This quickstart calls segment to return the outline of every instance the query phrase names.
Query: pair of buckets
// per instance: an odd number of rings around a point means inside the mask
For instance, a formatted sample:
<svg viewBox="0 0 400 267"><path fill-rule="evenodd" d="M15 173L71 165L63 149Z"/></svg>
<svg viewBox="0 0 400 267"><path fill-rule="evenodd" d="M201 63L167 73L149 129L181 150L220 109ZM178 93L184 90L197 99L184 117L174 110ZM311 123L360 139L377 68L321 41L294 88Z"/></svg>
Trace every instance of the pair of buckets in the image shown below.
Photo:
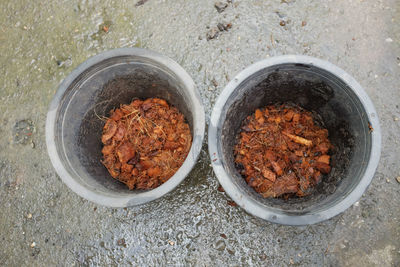
<svg viewBox="0 0 400 267"><path fill-rule="evenodd" d="M271 222L292 225L307 225L326 220L342 212L358 200L371 182L380 158L381 136L378 117L372 102L359 84L343 70L327 62L312 57L288 55L263 60L252 65L241 72L225 87L214 106L209 124L208 141L210 157L215 174L228 195L240 206L249 213ZM46 143L53 166L65 184L80 196L101 205L113 207L124 207L143 204L161 197L176 188L194 167L202 147L205 128L205 114L201 98L192 79L182 67L169 58L152 51L136 48L120 48L94 56L77 67L60 85L52 101L47 115L46 130ZM284 102L295 103L321 116L330 135L330 140L336 148L332 156L332 171L317 187L313 194L303 198L283 199L264 199L249 186L235 168L233 153L236 136L243 120L257 108L271 104ZM193 139L190 151L182 166L167 182L156 188L148 191L137 190L129 191L125 185L110 177L107 170L101 163L101 136L104 123L100 118L107 117L110 110L128 103L134 98L143 98L161 97L182 111L190 127Z"/></svg>

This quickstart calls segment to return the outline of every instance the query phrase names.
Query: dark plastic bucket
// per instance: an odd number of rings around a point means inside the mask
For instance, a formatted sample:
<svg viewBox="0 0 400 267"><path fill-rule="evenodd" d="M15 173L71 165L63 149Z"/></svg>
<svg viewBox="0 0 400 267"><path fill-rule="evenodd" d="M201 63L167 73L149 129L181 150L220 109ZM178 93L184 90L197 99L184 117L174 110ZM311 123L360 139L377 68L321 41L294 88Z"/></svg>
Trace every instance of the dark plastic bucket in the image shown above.
<svg viewBox="0 0 400 267"><path fill-rule="evenodd" d="M346 72L330 63L311 57L290 55L267 59L254 64L242 71L228 84L219 97L213 110L209 130L209 150L213 167L219 181L227 193L234 201L248 212L263 219L276 223L292 225L303 225L316 223L330 218L344 211L359 199L370 183L379 161L381 146L381 134L377 114L371 101L359 84ZM312 194L304 198L280 199L264 199L248 185L235 167L233 153L233 149L239 129L244 119L258 108L271 104L289 102L297 104L319 116L329 132L331 141L335 147L332 157L333 169L315 189Z"/></svg>
<svg viewBox="0 0 400 267"><path fill-rule="evenodd" d="M51 103L47 116L46 129L46 141L49 155L53 165L63 182L79 195L91 201L105 206L120 207L142 204L161 197L178 186L188 174L195 164L202 146L204 136L205 122L204 111L200 97L190 76L173 60L154 52L136 48L122 48L109 51L90 58L73 71L61 84ZM111 109L130 102L135 98L145 99L149 97L160 97L177 107L184 115L190 126L193 140L191 149L181 168L165 183L155 189L146 191L129 191L126 186L110 176L107 170L100 162L102 154L101 136L104 123L100 118L107 115Z"/></svg>

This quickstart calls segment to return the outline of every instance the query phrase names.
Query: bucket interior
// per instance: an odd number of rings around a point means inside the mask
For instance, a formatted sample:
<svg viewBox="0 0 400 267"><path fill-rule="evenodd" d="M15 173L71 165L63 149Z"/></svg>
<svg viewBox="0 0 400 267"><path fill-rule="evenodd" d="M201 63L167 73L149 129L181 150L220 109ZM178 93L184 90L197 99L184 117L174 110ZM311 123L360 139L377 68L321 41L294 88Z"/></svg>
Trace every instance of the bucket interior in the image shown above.
<svg viewBox="0 0 400 267"><path fill-rule="evenodd" d="M135 190L131 191L122 183L112 178L100 161L102 157L101 148L102 150L101 136L105 122L104 118L109 116L110 109L117 108L122 104L128 104L135 98L144 99L152 97L163 98L176 107L183 113L190 127L193 139L193 114L191 110L191 100L184 87L183 81L176 75L164 66L150 59L137 56L123 56L107 59L89 68L77 78L65 92L62 103L58 109L57 120L55 132L56 143L59 151L63 151L60 155L63 162L68 171L75 174L76 181L90 190L103 194L114 194L118 192L118 196L143 192L143 190Z"/></svg>
<svg viewBox="0 0 400 267"><path fill-rule="evenodd" d="M371 137L368 125L368 117L362 104L354 92L339 78L327 71L311 65L297 64L280 64L258 71L239 84L223 107L218 132L221 136L218 147L223 155L222 163L228 175L243 193L255 201L276 212L298 215L329 208L342 199L352 191L364 175L369 160L371 148ZM330 152L332 171L327 175L323 176L322 180L314 189L310 195L300 198L296 197L285 200L281 198L264 198L252 189L239 173L235 165L233 152L241 126L246 117L251 114L258 108L281 103L294 103L313 113L314 117L329 131L329 138L335 149Z"/></svg>

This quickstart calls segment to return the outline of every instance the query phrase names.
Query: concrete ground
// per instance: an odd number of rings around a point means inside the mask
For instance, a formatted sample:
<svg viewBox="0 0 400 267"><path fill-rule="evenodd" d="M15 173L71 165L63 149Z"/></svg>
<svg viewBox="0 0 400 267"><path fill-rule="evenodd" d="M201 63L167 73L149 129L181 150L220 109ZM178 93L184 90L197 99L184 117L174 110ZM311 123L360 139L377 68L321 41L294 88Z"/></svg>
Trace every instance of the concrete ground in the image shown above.
<svg viewBox="0 0 400 267"><path fill-rule="evenodd" d="M214 8L214 0L147 0L105 0L99 1L79 0L1 0L0 8L0 239L3 245L0 251L0 266L11 266L161 265L234 266L254 265L277 266L400 266L400 183L395 180L400 174L400 87L400 2L396 0L341 0L313 1L297 0L255 1L233 0L221 14ZM248 215L240 208L227 205L228 197L217 190L218 182L211 169L205 145L198 164L189 177L172 193L147 205L125 209L114 209L98 206L79 197L63 184L55 172L47 155L44 132L47 108L60 82L78 65L91 56L112 48L132 46L147 48L163 53L180 63L193 78L202 96L208 119L215 99L230 79L249 64L268 57L285 54L303 54L325 59L343 68L359 81L372 99L380 117L383 139L381 160L373 182L360 201L343 213L328 221L305 227L291 227L272 224ZM206 39L207 31L221 23L233 23L231 28L210 41Z"/></svg>

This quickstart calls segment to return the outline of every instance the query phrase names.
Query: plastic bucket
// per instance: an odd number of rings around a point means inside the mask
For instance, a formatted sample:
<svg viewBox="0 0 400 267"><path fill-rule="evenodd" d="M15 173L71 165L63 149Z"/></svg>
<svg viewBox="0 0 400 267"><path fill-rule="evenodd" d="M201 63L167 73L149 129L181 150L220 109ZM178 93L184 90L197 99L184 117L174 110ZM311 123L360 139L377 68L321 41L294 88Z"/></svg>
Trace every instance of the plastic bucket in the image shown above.
<svg viewBox="0 0 400 267"><path fill-rule="evenodd" d="M379 161L381 146L381 133L377 114L371 101L360 85L348 74L341 69L328 62L311 57L288 55L263 60L250 66L238 74L225 88L218 99L212 113L208 139L210 155L214 171L220 183L231 198L250 214L275 223L294 225L303 225L316 223L330 218L344 211L359 199L370 183ZM263 198L250 187L236 169L234 161L233 148L243 120L257 108L271 104L291 102L319 115L329 132L330 139L335 148L331 157L333 166L330 174L323 178L311 195L302 198L282 199Z"/></svg>
<svg viewBox="0 0 400 267"><path fill-rule="evenodd" d="M120 207L142 204L161 197L178 186L189 173L195 164L202 146L205 127L205 118L204 111L200 97L190 76L173 60L154 52L136 48L122 48L105 52L89 59L76 68L61 84L51 103L47 116L46 129L46 141L49 155L55 169L65 184L80 196L99 204L107 206ZM188 155L182 166L167 182L156 188L148 191L138 190L131 191L122 183L112 178L101 162L102 154L101 136L104 123L99 117L108 116L110 110L123 104L128 104L135 98L143 98L160 97L177 107L184 115L190 126L192 137L192 146Z"/></svg>

